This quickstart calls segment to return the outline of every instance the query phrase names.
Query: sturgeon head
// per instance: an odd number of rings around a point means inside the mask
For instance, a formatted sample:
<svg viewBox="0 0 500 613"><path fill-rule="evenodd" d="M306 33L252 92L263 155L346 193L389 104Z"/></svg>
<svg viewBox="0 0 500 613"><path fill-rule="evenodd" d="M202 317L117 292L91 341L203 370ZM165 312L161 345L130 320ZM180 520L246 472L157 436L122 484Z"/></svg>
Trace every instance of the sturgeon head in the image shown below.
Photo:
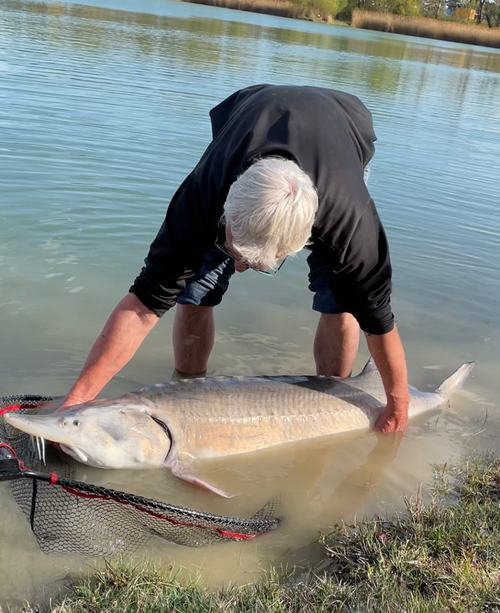
<svg viewBox="0 0 500 613"><path fill-rule="evenodd" d="M116 400L97 401L63 410L52 414L38 415L25 415L8 412L4 414L4 420L12 426L26 433L58 444L64 452L80 462L99 468L138 468L159 467L163 465L171 447L171 440L167 426L155 417L151 416L147 406L134 402L133 395L129 395Z"/></svg>

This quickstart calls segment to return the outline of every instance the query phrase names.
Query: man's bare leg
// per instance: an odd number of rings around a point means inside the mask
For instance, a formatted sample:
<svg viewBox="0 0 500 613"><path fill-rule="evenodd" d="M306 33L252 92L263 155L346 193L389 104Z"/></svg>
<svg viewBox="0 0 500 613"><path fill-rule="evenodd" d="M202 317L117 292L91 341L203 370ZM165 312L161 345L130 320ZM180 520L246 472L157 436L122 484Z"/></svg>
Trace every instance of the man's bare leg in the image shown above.
<svg viewBox="0 0 500 613"><path fill-rule="evenodd" d="M206 371L210 354L214 344L215 328L213 314L213 307L205 307L193 305L185 305L177 304L174 320L173 335L173 345L176 370L180 373L187 374L197 374L201 375Z"/></svg>
<svg viewBox="0 0 500 613"><path fill-rule="evenodd" d="M360 329L356 320L350 313L334 314L324 314L320 316L314 342L314 356L318 375L324 375L346 377L351 375L359 344Z"/></svg>

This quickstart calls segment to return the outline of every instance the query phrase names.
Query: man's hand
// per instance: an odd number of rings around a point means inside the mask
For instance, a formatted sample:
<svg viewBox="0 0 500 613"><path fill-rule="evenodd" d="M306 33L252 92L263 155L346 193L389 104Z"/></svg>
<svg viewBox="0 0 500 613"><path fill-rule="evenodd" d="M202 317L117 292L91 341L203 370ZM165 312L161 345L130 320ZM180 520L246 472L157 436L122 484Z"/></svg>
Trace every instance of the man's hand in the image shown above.
<svg viewBox="0 0 500 613"><path fill-rule="evenodd" d="M396 410L388 405L379 417L374 427L375 430L381 433L401 432L408 426L408 408Z"/></svg>
<svg viewBox="0 0 500 613"><path fill-rule="evenodd" d="M380 373L386 394L388 404L379 417L374 427L376 431L383 433L395 432L404 430L408 423L409 395L405 354L396 327L392 331L382 335L367 335L367 341L370 352Z"/></svg>
<svg viewBox="0 0 500 613"><path fill-rule="evenodd" d="M64 399L58 408L53 412L57 413L62 411L70 407L76 406L88 402L82 397L77 396L68 394Z"/></svg>

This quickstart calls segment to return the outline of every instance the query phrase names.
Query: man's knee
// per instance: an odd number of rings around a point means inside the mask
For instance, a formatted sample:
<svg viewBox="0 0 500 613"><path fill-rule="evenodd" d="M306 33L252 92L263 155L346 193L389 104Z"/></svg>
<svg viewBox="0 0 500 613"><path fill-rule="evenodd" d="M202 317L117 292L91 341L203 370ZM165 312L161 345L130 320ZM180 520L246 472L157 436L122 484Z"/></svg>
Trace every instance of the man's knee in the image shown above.
<svg viewBox="0 0 500 613"><path fill-rule="evenodd" d="M333 329L337 331L349 331L347 330L358 331L359 327L357 320L349 313L344 312L342 313L331 314L323 313L321 315L321 323L328 328Z"/></svg>
<svg viewBox="0 0 500 613"><path fill-rule="evenodd" d="M214 321L213 316L213 307L204 307L187 304L183 305L176 305L176 311L174 319L173 336L176 345L190 343L201 337L205 337L213 334Z"/></svg>
<svg viewBox="0 0 500 613"><path fill-rule="evenodd" d="M211 317L213 312L213 307L201 306L189 304L177 304L176 307L175 319L187 325L195 325L199 322L205 321Z"/></svg>
<svg viewBox="0 0 500 613"><path fill-rule="evenodd" d="M316 364L317 375L323 375L343 377L347 377L351 374L359 343L359 325L353 316L347 313L321 314L314 342L314 356Z"/></svg>
<svg viewBox="0 0 500 613"><path fill-rule="evenodd" d="M173 330L173 345L176 370L186 374L199 374L206 371L208 361L214 342L214 329L213 308L189 305L177 305Z"/></svg>

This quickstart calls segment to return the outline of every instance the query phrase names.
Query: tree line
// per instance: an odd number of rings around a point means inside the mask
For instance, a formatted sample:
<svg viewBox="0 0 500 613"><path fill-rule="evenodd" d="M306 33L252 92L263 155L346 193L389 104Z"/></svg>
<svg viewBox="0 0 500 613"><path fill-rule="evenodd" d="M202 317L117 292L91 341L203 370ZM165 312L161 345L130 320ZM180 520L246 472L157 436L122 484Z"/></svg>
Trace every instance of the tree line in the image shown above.
<svg viewBox="0 0 500 613"><path fill-rule="evenodd" d="M479 24L483 23L491 27L500 27L500 0L292 0L293 4L298 5L303 9L304 13L311 16L325 19L329 16L342 20L350 20L353 10L357 9L368 11L408 16L419 16L471 23L475 20Z"/></svg>

